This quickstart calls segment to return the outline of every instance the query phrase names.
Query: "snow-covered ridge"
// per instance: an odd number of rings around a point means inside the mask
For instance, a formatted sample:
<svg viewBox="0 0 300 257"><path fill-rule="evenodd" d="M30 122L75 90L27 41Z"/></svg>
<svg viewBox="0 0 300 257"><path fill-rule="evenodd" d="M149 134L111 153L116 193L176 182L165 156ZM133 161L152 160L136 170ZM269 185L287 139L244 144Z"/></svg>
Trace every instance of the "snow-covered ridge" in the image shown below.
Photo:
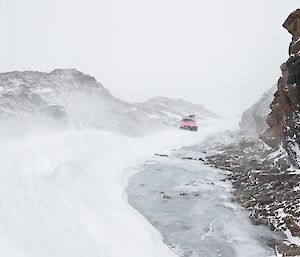
<svg viewBox="0 0 300 257"><path fill-rule="evenodd" d="M20 72L12 72L0 74L0 117L1 123L0 131L19 132L20 128L23 131L38 127L49 130L59 127L88 128L96 128L102 130L112 131L128 135L140 135L159 131L163 129L177 125L180 118L193 112L201 119L217 118L217 116L199 105L192 104L182 100L175 100L164 98L160 98L152 99L143 103L134 104L123 101L110 94L108 90L99 83L95 78L73 69L58 69L49 73L45 73L32 71ZM162 99L164 99L164 105L162 105Z"/></svg>

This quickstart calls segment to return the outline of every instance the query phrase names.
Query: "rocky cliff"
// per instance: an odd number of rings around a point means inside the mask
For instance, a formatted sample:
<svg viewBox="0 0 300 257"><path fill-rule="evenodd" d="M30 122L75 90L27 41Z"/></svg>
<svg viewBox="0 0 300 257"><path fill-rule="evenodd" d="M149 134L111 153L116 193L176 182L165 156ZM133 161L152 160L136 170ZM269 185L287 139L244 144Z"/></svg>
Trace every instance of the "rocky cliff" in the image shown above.
<svg viewBox="0 0 300 257"><path fill-rule="evenodd" d="M281 65L282 75L279 80L277 86L277 90L274 96L274 100L271 104L271 111L266 120L269 127L260 135L261 139L270 146L275 149L277 149L282 145L287 152L290 160L293 165L298 168L300 167L300 153L299 149L300 141L300 111L299 107L300 101L300 8L292 13L290 15L282 26L292 34L292 41L289 48L289 52L290 56L287 62Z"/></svg>
<svg viewBox="0 0 300 257"><path fill-rule="evenodd" d="M300 10L295 10L282 25L293 35L289 50L289 59L281 65L282 75L279 80L273 97L273 92L267 92L260 100L244 113L240 126L244 130L253 131L251 137L245 137L245 133L229 134L224 134L224 144L212 144L211 149L205 149L203 158L207 164L229 171L228 178L232 183L234 189L233 193L235 198L242 206L248 210L253 224L268 226L271 230L283 235L268 242L275 249L277 257L300 256L300 138L300 48ZM266 126L268 127L260 135L261 140L257 139L257 134ZM266 119L266 110L270 112ZM270 102L270 109L267 107Z"/></svg>

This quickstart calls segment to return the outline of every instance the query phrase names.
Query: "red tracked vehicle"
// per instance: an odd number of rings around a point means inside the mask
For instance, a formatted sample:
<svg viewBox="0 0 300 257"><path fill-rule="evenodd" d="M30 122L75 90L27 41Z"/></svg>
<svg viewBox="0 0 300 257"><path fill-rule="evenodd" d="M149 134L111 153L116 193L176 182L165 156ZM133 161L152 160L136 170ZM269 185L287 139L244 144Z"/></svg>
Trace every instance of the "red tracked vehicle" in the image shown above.
<svg viewBox="0 0 300 257"><path fill-rule="evenodd" d="M196 122L195 115L190 115L188 116L183 118L180 123L180 129L188 130L193 131L198 131L198 127Z"/></svg>

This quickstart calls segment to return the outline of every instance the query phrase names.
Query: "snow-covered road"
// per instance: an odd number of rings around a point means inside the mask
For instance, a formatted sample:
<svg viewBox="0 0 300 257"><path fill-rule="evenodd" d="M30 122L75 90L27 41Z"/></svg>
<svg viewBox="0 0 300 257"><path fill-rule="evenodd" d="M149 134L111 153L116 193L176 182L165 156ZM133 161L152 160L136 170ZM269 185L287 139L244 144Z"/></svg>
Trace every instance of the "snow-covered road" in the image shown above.
<svg viewBox="0 0 300 257"><path fill-rule="evenodd" d="M163 157L156 157L135 168L141 172L130 178L127 190L130 204L140 212L162 233L165 243L170 246L179 256L188 257L215 257L219 256L228 257L261 257L274 256L274 251L266 246L267 240L275 236L267 228L255 226L251 224L246 211L242 210L237 204L232 202L231 187L229 182L225 181L225 172L205 166L200 161L190 160L183 160L182 157L190 156L193 148L190 146L188 154L185 150L175 151L169 158Z"/></svg>

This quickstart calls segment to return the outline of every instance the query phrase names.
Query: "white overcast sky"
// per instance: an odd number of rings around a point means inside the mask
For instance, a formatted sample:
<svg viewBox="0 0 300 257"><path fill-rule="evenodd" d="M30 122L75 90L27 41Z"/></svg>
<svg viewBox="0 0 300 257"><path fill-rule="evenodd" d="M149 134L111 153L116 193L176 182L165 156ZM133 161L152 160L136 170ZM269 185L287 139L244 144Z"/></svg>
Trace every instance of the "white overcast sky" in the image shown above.
<svg viewBox="0 0 300 257"><path fill-rule="evenodd" d="M160 95L184 99L201 104L218 113L229 117L238 115L258 99L262 93L276 83L280 74L279 65L287 59L288 47L291 37L281 26L289 13L300 6L300 0L140 0L0 0L0 73L15 70L29 70L50 71L56 68L75 68L95 77L117 97L133 102L142 101L149 97Z"/></svg>

